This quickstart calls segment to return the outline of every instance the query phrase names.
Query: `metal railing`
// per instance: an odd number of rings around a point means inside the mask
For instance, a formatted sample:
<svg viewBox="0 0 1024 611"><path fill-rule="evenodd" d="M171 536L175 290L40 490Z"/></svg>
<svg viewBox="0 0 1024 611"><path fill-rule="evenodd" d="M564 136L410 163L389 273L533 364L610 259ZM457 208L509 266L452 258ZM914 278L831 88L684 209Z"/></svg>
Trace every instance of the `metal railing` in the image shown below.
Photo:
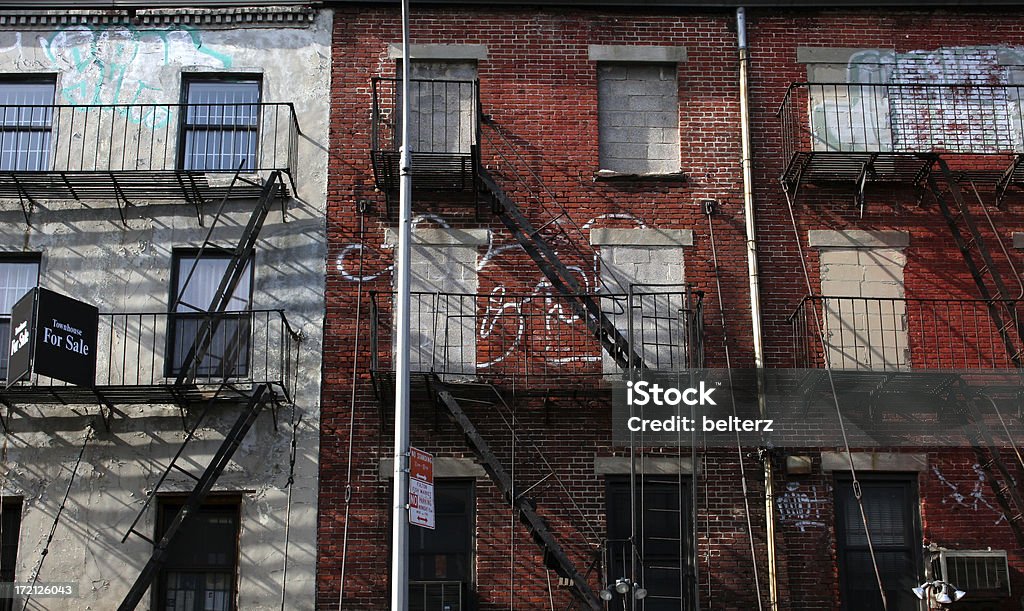
<svg viewBox="0 0 1024 611"><path fill-rule="evenodd" d="M568 300L580 298L551 294L511 294L499 288L487 294L432 293L414 292L411 297L410 327L410 362L414 372L432 372L450 379L554 377L596 376L622 373ZM701 294L683 287L638 287L630 294L595 293L585 297L595 299L650 369L671 371L703 366L703 320ZM371 342L373 371L393 371L393 293L371 292Z"/></svg>
<svg viewBox="0 0 1024 611"><path fill-rule="evenodd" d="M100 313L97 345L97 368L95 382L97 388L122 387L168 387L174 385L183 360L190 350L203 320L212 316L221 319L203 360L195 368L194 385L213 386L225 381L237 386L265 383L279 385L290 397L296 377L299 335L289 324L283 310L249 310L217 314L145 313ZM35 374L31 379L19 383L11 389L66 386L64 382ZM0 360L0 374L6 379L7 356ZM0 326L0 336L7 336L10 323Z"/></svg>
<svg viewBox="0 0 1024 611"><path fill-rule="evenodd" d="M1023 85L893 83L879 84L821 83L799 82L790 85L777 112L782 125L782 148L787 163L797 153L886 153L909 154L950 153L967 154L1003 154L1024 153L1024 109L1021 104Z"/></svg>
<svg viewBox="0 0 1024 611"><path fill-rule="evenodd" d="M241 166L243 172L251 173L275 170L289 171L297 165L298 140L301 133L292 103L234 103L230 104L145 104L0 106L0 174L50 172L62 173L193 172L235 172Z"/></svg>
<svg viewBox="0 0 1024 611"><path fill-rule="evenodd" d="M479 141L479 115L478 82L471 80L410 79L412 151L417 154L440 154L471 155ZM374 77L372 81L372 97L371 149L375 151L398 152L401 145L401 79Z"/></svg>
<svg viewBox="0 0 1024 611"><path fill-rule="evenodd" d="M816 296L804 297L787 321L791 326L792 350L795 368L819 368L824 366L827 353L831 367L837 369L883 371L918 369L1010 369L1014 367L1003 340L990 315L990 302L984 300L956 299L924 299ZM1000 313L1012 313L1014 325L1023 323L1024 303L1005 299L1000 305ZM820 323L824 328L824 346L818 327Z"/></svg>

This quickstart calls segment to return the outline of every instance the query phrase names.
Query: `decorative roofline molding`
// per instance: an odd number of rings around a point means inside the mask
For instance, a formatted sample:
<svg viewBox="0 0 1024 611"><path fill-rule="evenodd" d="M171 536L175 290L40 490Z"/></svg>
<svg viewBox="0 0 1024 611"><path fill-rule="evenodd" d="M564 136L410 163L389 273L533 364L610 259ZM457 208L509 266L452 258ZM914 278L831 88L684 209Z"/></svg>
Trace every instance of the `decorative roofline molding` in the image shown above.
<svg viewBox="0 0 1024 611"><path fill-rule="evenodd" d="M170 26L176 25L218 27L232 26L267 27L304 27L314 23L318 10L309 5L301 6L256 6L245 8L168 8L129 10L20 11L8 10L0 11L0 26L36 28L79 25L127 26L137 27Z"/></svg>

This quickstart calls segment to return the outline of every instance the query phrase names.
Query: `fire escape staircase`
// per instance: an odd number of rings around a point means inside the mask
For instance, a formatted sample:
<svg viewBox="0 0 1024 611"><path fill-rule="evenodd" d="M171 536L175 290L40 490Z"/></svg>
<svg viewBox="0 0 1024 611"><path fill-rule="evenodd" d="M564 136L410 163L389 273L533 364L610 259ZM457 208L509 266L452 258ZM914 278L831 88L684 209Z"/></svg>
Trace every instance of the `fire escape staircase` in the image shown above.
<svg viewBox="0 0 1024 611"><path fill-rule="evenodd" d="M503 497L516 509L520 520L530 533L533 541L542 549L545 567L556 571L559 576L570 580L572 594L587 608L595 611L603 609L603 605L587 581L587 577L579 572L549 527L547 521L538 513L536 501L524 494L517 494L511 477L463 409L458 399L449 387L435 377L432 383L438 401L446 407L449 419L464 433L467 444L480 460L485 471L501 492Z"/></svg>
<svg viewBox="0 0 1024 611"><path fill-rule="evenodd" d="M971 214L960 186L943 158L937 157L935 161L942 175L946 188L944 193L932 172L928 177L929 185L982 298L986 301L989 314L1011 361L1016 368L1024 370L1024 328L1017 312L1018 303L1008 292L1007 286L986 245L976 220ZM972 428L972 449L996 499L1014 533L1019 545L1024 548L1024 500L1021 483L1014 477L1003 458L1002 453L978 409L977 402L984 399L971 392L964 383L958 387L960 415ZM1024 460L1019 468L1024 469Z"/></svg>
<svg viewBox="0 0 1024 611"><path fill-rule="evenodd" d="M268 401L277 405L278 395L268 384L259 384L253 390L240 414L202 474L198 477L178 463L190 441L194 438L204 419L217 400L221 390L228 386L229 372L233 370L240 351L238 345L228 346L223 357L209 354L225 312L244 272L252 258L258 237L273 204L284 196L284 182L280 171L274 171L263 184L259 197L237 245L231 252L231 257L214 297L206 310L210 315L204 318L177 375L176 385L191 384L202 367L209 367L209 361L216 361L220 371L225 371L220 387L205 405L192 425L188 429L184 440L156 483L122 541L134 534L154 545L152 554L118 608L122 611L134 610L156 578L167 559L171 545L182 526L202 505ZM167 478L173 472L183 474L196 482L187 499L158 541L154 541L136 528ZM213 247L210 239L230 194L229 190L212 224L206 240L196 256L196 260ZM172 312L182 303L183 289L176 299ZM236 174L235 181L252 182Z"/></svg>
<svg viewBox="0 0 1024 611"><path fill-rule="evenodd" d="M594 334L608 353L623 370L643 369L643 361L631 348L628 341L602 310L600 302L592 295L584 293L578 282L569 269L559 258L556 252L543 236L541 231L550 228L560 232L556 222L548 222L541 229L535 228L526 216L486 170L481 168L478 175L484 196L490 198L499 218L557 291L567 298L576 316L585 321L588 329Z"/></svg>

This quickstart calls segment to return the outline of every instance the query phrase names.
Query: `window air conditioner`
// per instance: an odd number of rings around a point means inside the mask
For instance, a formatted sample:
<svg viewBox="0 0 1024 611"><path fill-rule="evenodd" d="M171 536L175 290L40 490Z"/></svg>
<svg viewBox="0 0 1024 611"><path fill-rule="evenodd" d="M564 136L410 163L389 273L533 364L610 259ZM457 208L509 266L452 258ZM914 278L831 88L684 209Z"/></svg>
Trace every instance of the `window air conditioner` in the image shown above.
<svg viewBox="0 0 1024 611"><path fill-rule="evenodd" d="M931 562L931 571L935 578L943 580L968 593L971 600L1010 597L1010 587L1007 554L1004 550L942 550L934 553Z"/></svg>
<svg viewBox="0 0 1024 611"><path fill-rule="evenodd" d="M465 583L460 581L410 581L409 586L409 611L469 611L466 601L465 590Z"/></svg>

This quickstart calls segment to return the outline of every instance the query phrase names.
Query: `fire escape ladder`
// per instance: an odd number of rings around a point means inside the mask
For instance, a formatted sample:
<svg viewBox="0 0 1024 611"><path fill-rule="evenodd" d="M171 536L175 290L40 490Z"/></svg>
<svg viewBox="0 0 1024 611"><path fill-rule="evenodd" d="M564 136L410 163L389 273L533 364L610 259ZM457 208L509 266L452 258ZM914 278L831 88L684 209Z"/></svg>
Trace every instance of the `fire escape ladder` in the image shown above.
<svg viewBox="0 0 1024 611"><path fill-rule="evenodd" d="M281 196L284 187L283 178L280 171L274 171L264 184L260 196L237 245L232 251L227 267L211 302L204 312L208 314L203 320L198 330L194 341L183 361L175 382L175 386L192 383L215 337L223 318L222 314L226 311L242 276L254 253L257 240L273 203ZM196 255L196 264L204 252L214 248L211 243L211 237L221 215L219 211L212 224L206 240ZM183 286L170 311L175 312L180 304L185 287ZM230 367L224 367L223 371L230 371ZM185 286L191 278L191 272Z"/></svg>
<svg viewBox="0 0 1024 611"><path fill-rule="evenodd" d="M134 609L152 583L166 559L169 547L181 524L200 507L268 400L276 405L277 395L266 383L256 386L234 425L221 444L213 458L201 476L197 477L177 463L226 386L241 351L237 342L229 342L217 371L222 373L223 379L217 391L210 397L186 435L174 456L150 491L145 502L121 542L133 534L149 539L136 528L169 475L175 470L197 481L186 502L159 541L154 543L153 554L121 604L118 610ZM284 186L281 171L274 171L262 186L261 194L235 247L216 291L188 352L182 362L174 384L175 388L193 383L217 336L217 332L240 280L255 250L256 242L272 206L281 196ZM215 249L210 238L222 216L226 196L196 257L196 261L206 251ZM184 290L191 278L191 272L171 308L172 313L178 311L178 306L195 307L182 301ZM236 175L236 180L248 181Z"/></svg>
<svg viewBox="0 0 1024 611"><path fill-rule="evenodd" d="M958 389L962 400L956 404L964 406L959 415L970 423L978 435L973 435L971 427L967 428L971 438L972 450L978 463L991 487L997 502L1014 534L1020 547L1024 547L1024 499L1019 483L1008 468L998 445L993 439L991 432L978 408L977 402L984 398L972 392L962 380Z"/></svg>
<svg viewBox="0 0 1024 611"><path fill-rule="evenodd" d="M438 378L434 382L439 402L444 405L450 418L464 434L469 446L481 461L484 469L509 503L518 511L519 519L529 530L533 540L542 549L545 566L556 571L558 575L571 580L571 590L574 596L588 608L595 611L603 609L603 605L587 581L585 576L579 572L558 541L545 520L537 511L535 501L524 495L516 495L511 477L462 408L458 400Z"/></svg>
<svg viewBox="0 0 1024 611"><path fill-rule="evenodd" d="M566 265L562 262L555 251L528 219L488 172L481 167L479 171L479 179L484 190L494 201L498 216L557 291L566 297L575 314L585 321L589 330L595 335L605 349L614 359L618 366L626 370L632 368L639 369L643 367L643 360L631 348L627 339L602 310L599 299L585 293ZM551 221L546 227L557 227L557 223Z"/></svg>
<svg viewBox="0 0 1024 611"><path fill-rule="evenodd" d="M249 430L255 422L267 398L268 385L262 384L255 389L248 402L207 467L184 503L159 540L155 544L150 558L119 606L117 611L129 611L134 610L155 579L167 559L170 547L182 524L194 513L199 510L219 477L225 469Z"/></svg>
<svg viewBox="0 0 1024 611"><path fill-rule="evenodd" d="M1024 367L1020 345L1024 347L1024 328L1018 319L1016 306L978 228L977 222L971 215L959 185L951 173L945 160L937 157L936 161L942 173L951 198L945 197L933 175L929 175L929 184L956 243L982 297L986 302L991 317L1013 364L1018 368Z"/></svg>
<svg viewBox="0 0 1024 611"><path fill-rule="evenodd" d="M986 301L989 314L1011 361L1016 368L1024 370L1024 363L1020 346L1024 346L1024 329L1017 317L1017 303L1009 294L1006 284L997 268L957 183L944 159L937 157L935 161L941 172L950 197L946 197L932 174L928 176L929 185L982 298ZM979 464L985 473L991 489L1011 525L1020 545L1024 548L1024 528L1020 523L1024 509L1024 500L1018 487L974 402L976 398L968 395L966 391L962 394L966 408L961 415L979 434L972 442L972 449Z"/></svg>

